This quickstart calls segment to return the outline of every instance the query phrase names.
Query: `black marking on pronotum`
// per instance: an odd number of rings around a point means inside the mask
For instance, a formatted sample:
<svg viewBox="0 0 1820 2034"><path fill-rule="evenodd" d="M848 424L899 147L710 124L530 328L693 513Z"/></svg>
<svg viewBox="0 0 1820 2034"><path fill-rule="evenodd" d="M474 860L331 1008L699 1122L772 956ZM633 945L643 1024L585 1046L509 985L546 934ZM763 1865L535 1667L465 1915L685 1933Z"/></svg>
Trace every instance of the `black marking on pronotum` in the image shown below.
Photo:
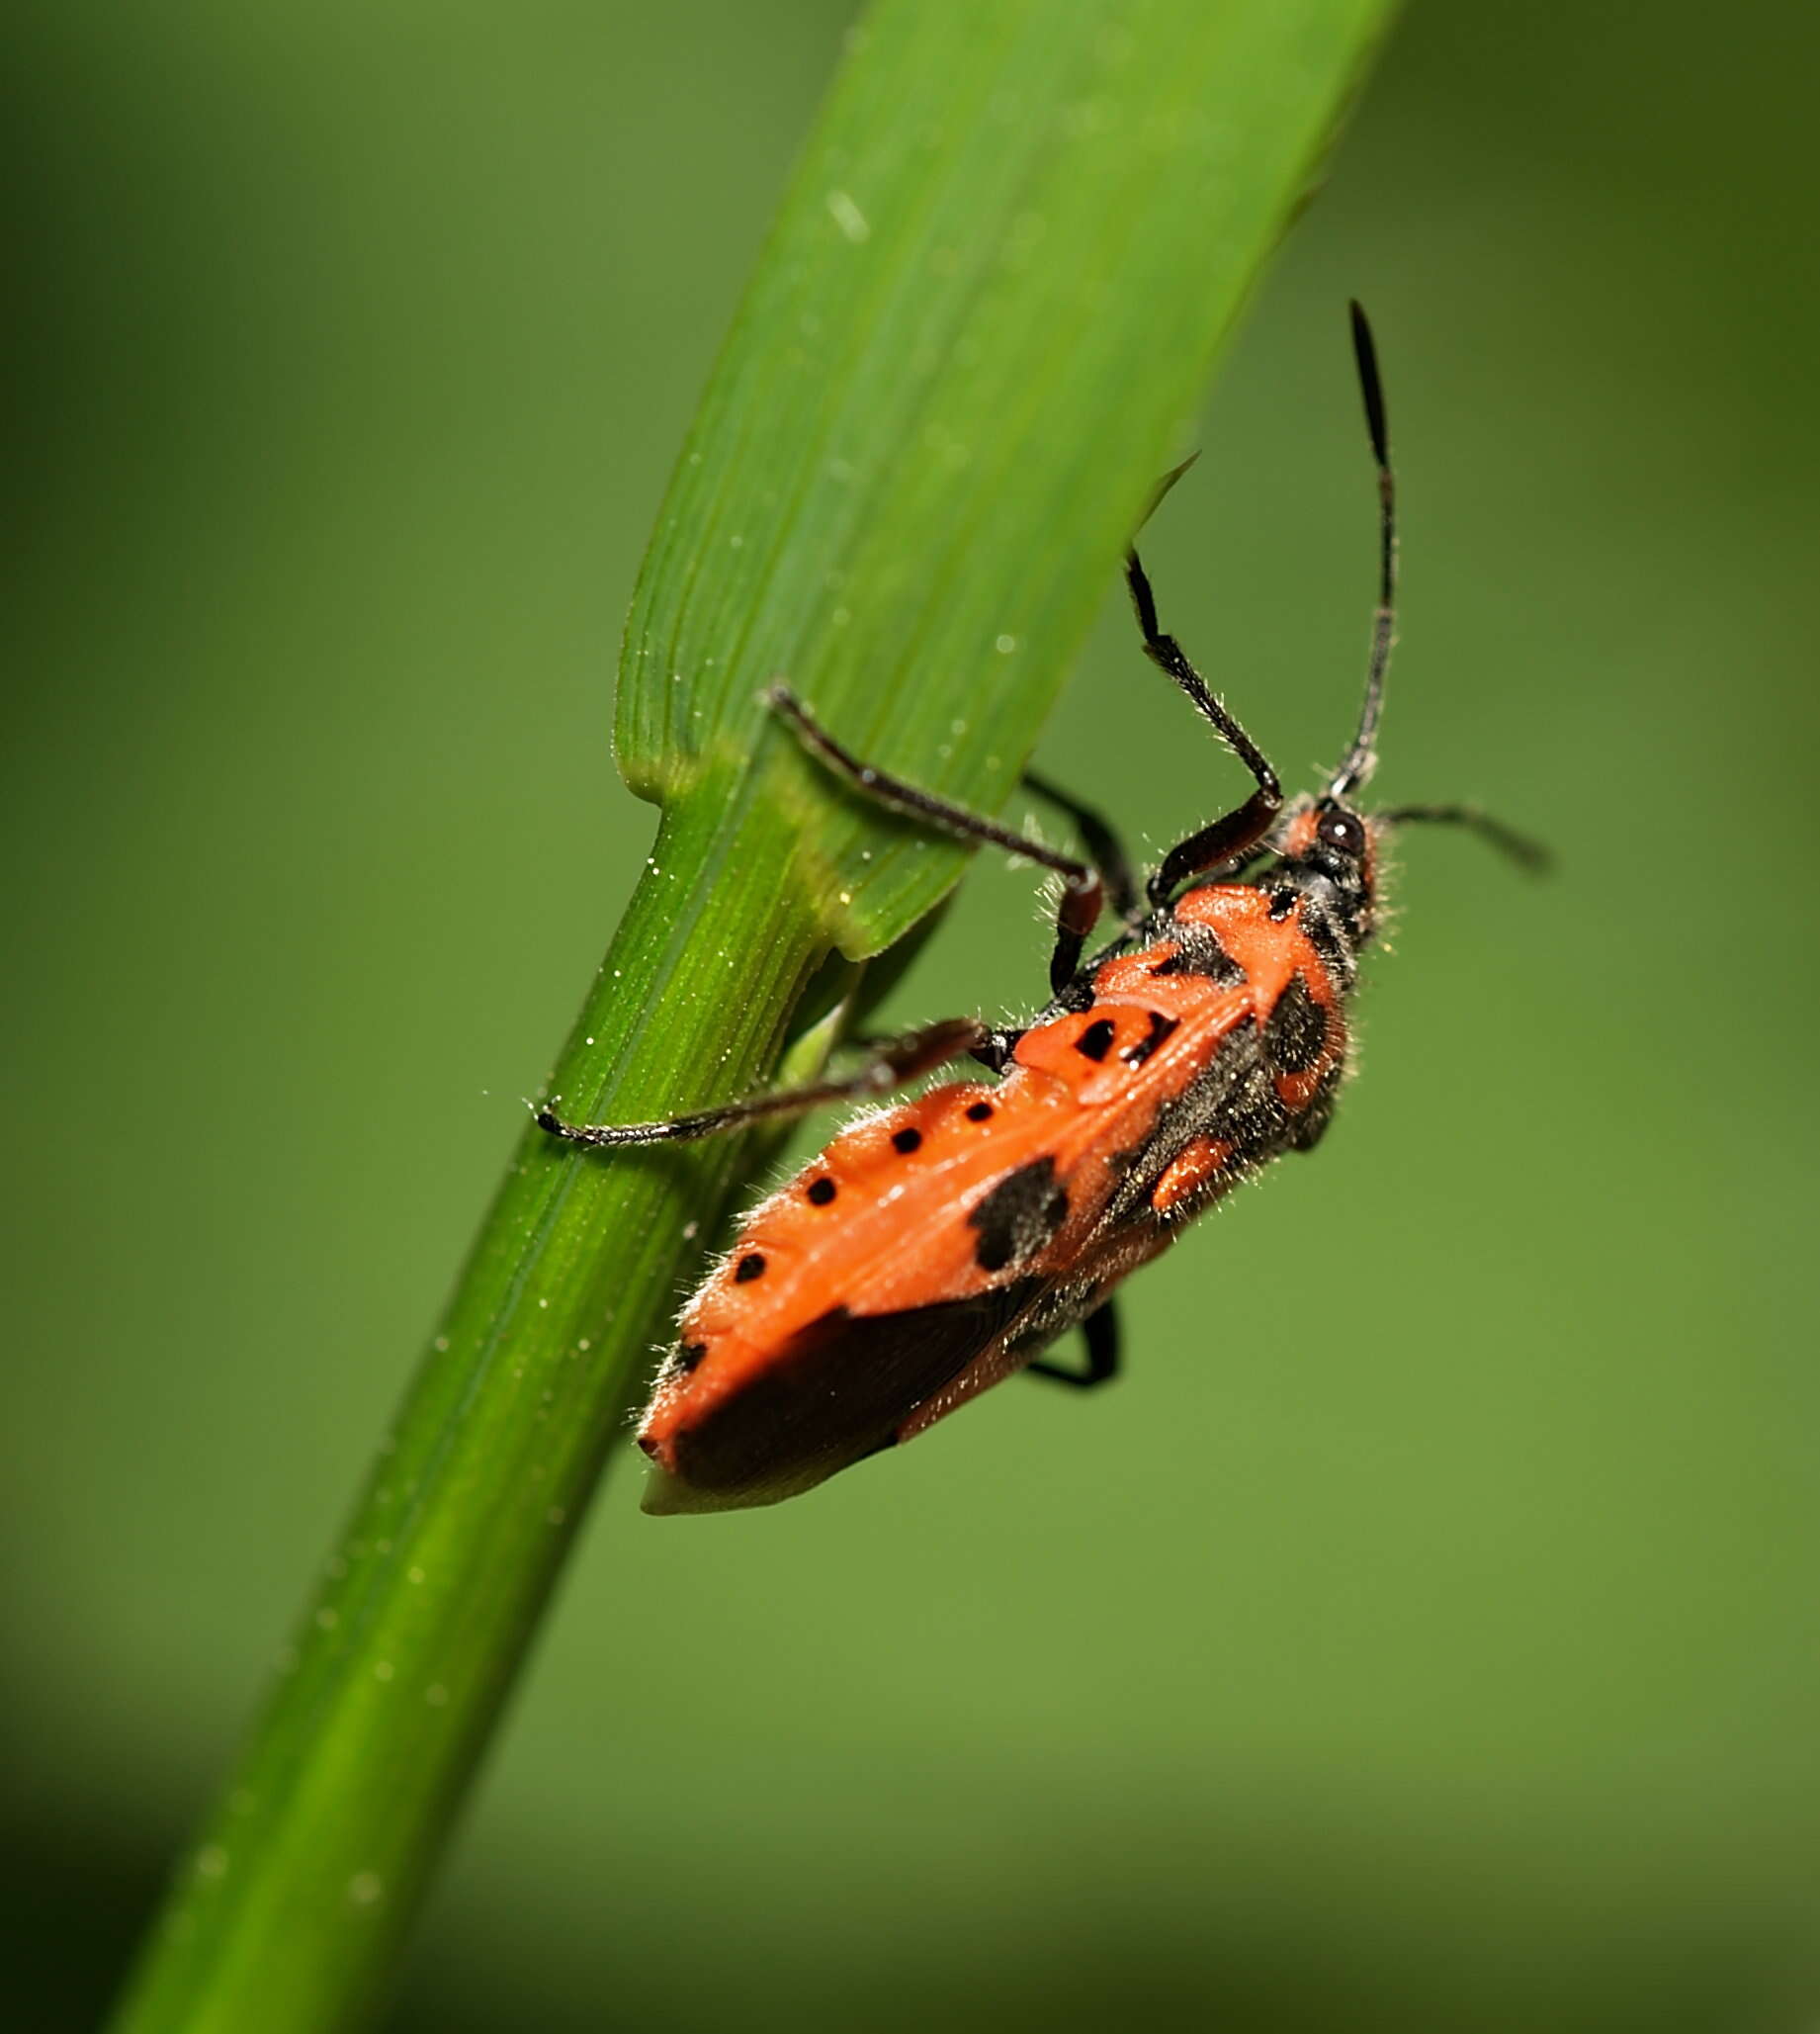
<svg viewBox="0 0 1820 2034"><path fill-rule="evenodd" d="M1294 975L1273 1008L1265 1033L1267 1047L1278 1070L1289 1075L1311 1071L1319 1062L1326 1045L1328 1022L1327 1013L1312 997L1301 974Z"/></svg>
<svg viewBox="0 0 1820 2034"><path fill-rule="evenodd" d="M1172 929L1175 949L1149 971L1156 976L1184 975L1207 979L1221 986L1229 986L1244 980L1244 970L1225 950L1215 934L1204 927L1178 922Z"/></svg>
<svg viewBox="0 0 1820 2034"><path fill-rule="evenodd" d="M968 1216L969 1225L980 1233L974 1252L978 1266L988 1272L997 1272L1036 1254L1065 1222L1069 1209L1068 1193L1057 1183L1054 1158L1046 1155L1008 1175L983 1198Z"/></svg>
<svg viewBox="0 0 1820 2034"><path fill-rule="evenodd" d="M1141 1066L1179 1026L1179 1020L1153 1010L1149 1015L1150 1030L1147 1036L1124 1050L1120 1056L1125 1063L1134 1067Z"/></svg>
<svg viewBox="0 0 1820 2034"><path fill-rule="evenodd" d="M1083 1029L1075 1041L1075 1049L1086 1058L1097 1063L1104 1061L1114 1041L1117 1029L1111 1019L1102 1017L1094 1020Z"/></svg>
<svg viewBox="0 0 1820 2034"><path fill-rule="evenodd" d="M822 1176L812 1182L806 1191L806 1196L814 1204L824 1207L835 1199L837 1191L836 1184L831 1177Z"/></svg>
<svg viewBox="0 0 1820 2034"><path fill-rule="evenodd" d="M912 1126L908 1126L895 1131L891 1140L894 1147L901 1154L908 1155L916 1151L923 1141L921 1132Z"/></svg>
<svg viewBox="0 0 1820 2034"><path fill-rule="evenodd" d="M750 1282L763 1275L766 1268L766 1260L760 1252L750 1252L741 1257L737 1263L734 1274L735 1282L738 1283Z"/></svg>

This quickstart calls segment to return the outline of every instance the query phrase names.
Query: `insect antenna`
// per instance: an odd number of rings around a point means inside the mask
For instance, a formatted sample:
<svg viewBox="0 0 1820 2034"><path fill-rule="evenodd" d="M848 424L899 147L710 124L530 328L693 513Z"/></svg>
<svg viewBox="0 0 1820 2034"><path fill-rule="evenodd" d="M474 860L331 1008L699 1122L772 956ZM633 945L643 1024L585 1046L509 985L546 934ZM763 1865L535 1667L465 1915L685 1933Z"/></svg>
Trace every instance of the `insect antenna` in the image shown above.
<svg viewBox="0 0 1820 2034"><path fill-rule="evenodd" d="M1328 787L1328 796L1343 800L1370 778L1376 760L1374 747L1381 707L1384 681L1394 641L1397 551L1394 480L1389 458L1386 410L1372 333L1363 310L1355 300L1349 306L1351 334L1372 449L1376 461L1380 506L1380 587L1374 622L1364 700L1358 727L1349 752Z"/></svg>
<svg viewBox="0 0 1820 2034"><path fill-rule="evenodd" d="M1375 824L1397 827L1413 823L1433 823L1457 825L1480 835L1482 839L1532 874L1546 874L1554 864L1550 848L1475 807L1456 804L1437 805L1412 805L1378 811L1374 816Z"/></svg>

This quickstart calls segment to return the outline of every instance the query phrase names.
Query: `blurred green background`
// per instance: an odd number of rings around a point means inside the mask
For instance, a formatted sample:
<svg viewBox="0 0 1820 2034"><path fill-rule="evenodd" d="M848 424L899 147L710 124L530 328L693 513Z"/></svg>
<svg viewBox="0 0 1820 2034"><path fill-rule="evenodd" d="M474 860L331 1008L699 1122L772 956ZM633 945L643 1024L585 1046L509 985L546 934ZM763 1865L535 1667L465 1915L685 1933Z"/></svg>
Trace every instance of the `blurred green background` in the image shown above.
<svg viewBox="0 0 1820 2034"><path fill-rule="evenodd" d="M1397 933L1369 970L1362 1073L1316 1164L1286 1163L1133 1288L1129 1380L1094 1402L1014 1382L918 1447L773 1513L647 1522L628 1460L608 1491L409 1962L400 2028L1033 2027L1796 2029L1815 2011L1816 1710L1811 1055L1816 440L1812 15L1777 3L1521 9L1414 8L1230 359L1199 437L1207 455L1150 545L1169 618L1293 778L1332 758L1351 722L1371 592L1371 496L1343 326L1349 292L1378 321L1407 504L1405 632L1385 728L1386 798L1475 796L1557 843L1561 874L1535 887L1458 837L1409 838ZM15 1393L6 1424L5 1874L9 2025L83 2026L110 1992L170 1853L205 1803L390 1409L644 854L654 816L619 788L605 740L617 630L668 466L850 14L844 3L231 8L194 0L154 10L29 7L6 24L18 189L14 636L6 794ZM1109 576L1106 618L1044 746L1045 761L1160 846L1236 792L1238 774L1136 655ZM905 1017L1039 1001L1046 950L1027 874L982 864L893 1007Z"/></svg>

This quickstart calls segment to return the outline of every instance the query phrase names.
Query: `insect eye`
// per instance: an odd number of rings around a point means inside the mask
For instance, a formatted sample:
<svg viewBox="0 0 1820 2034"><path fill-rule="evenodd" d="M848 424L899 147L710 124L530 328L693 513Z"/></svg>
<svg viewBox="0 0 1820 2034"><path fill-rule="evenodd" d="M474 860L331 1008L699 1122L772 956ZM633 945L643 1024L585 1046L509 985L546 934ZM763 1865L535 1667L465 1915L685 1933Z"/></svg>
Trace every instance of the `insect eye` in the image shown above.
<svg viewBox="0 0 1820 2034"><path fill-rule="evenodd" d="M1355 855L1363 851L1364 832L1361 822L1352 815L1336 811L1322 815L1317 828L1318 837L1324 844L1343 852Z"/></svg>

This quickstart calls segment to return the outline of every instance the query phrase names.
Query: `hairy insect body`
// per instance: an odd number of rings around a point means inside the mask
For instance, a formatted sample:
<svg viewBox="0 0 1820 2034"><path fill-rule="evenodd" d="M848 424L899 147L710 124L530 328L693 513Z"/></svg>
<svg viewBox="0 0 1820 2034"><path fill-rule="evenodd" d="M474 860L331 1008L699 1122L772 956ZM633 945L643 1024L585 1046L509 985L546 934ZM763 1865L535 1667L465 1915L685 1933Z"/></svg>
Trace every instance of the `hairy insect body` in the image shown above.
<svg viewBox="0 0 1820 2034"><path fill-rule="evenodd" d="M637 1437L654 1466L645 1508L662 1513L775 1503L917 1433L1019 1369L1083 1386L1107 1381L1118 1368L1113 1289L1204 1210L1282 1151L1311 1149L1326 1128L1347 1061L1346 1006L1378 918L1378 836L1415 821L1465 825L1532 867L1542 859L1531 843L1467 806L1407 806L1364 816L1354 797L1370 776L1393 629L1396 542L1385 412L1369 329L1355 305L1351 328L1380 491L1379 590L1363 705L1351 745L1322 792L1287 805L1272 766L1160 623L1151 583L1133 548L1125 574L1145 651L1253 775L1251 795L1172 846L1140 892L1112 831L1098 814L1032 774L1025 784L1072 816L1089 859L1077 860L857 758L780 683L764 696L807 749L854 793L969 840L1011 849L1062 876L1047 1008L1017 1031L952 1017L888 1043L859 1074L651 1123L585 1126L540 1109L542 1127L583 1147L627 1147L706 1136L835 1101L877 1095L970 1054L1001 1078L949 1084L852 1124L748 1218L734 1249L689 1302ZM1127 929L1088 965L1081 953L1105 902ZM1085 1368L1061 1369L1041 1353L1072 1327L1083 1331Z"/></svg>

